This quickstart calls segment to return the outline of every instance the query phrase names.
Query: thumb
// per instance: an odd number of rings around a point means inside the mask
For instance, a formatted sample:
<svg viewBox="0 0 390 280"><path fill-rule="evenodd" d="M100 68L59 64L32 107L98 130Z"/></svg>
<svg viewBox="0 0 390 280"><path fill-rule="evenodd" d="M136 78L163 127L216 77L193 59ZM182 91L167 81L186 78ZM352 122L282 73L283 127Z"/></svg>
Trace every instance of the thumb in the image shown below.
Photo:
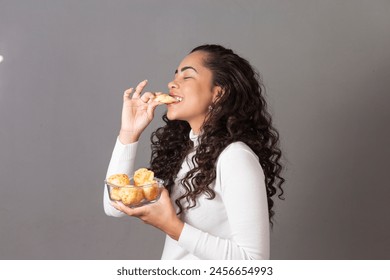
<svg viewBox="0 0 390 280"><path fill-rule="evenodd" d="M160 103L158 102L152 101L147 108L147 114L152 118L154 117L154 113L155 109Z"/></svg>
<svg viewBox="0 0 390 280"><path fill-rule="evenodd" d="M163 188L160 195L160 199L163 204L167 203L171 203L171 200L170 199L168 190L165 188Z"/></svg>
<svg viewBox="0 0 390 280"><path fill-rule="evenodd" d="M169 193L167 189L164 187L161 192L161 196L169 197Z"/></svg>

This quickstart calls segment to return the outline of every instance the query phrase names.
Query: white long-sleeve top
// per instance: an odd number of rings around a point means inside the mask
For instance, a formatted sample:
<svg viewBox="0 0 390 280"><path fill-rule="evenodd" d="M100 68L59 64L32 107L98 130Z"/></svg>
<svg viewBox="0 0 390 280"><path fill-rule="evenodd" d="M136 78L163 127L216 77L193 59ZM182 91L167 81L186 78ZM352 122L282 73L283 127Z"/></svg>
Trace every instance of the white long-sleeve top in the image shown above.
<svg viewBox="0 0 390 280"><path fill-rule="evenodd" d="M178 241L166 236L162 259L270 259L270 241L268 208L264 173L256 154L243 142L234 142L225 148L220 155L216 164L216 178L212 186L216 196L213 200L208 200L206 195L202 195L197 198L197 205L181 214L180 218L185 224ZM138 142L124 145L117 138L108 169L106 177L118 173L133 174L135 157ZM195 148L185 159L177 176L171 195L171 200L177 212L178 208L174 202L185 189L179 182L193 166L191 160L195 152ZM104 210L108 216L121 217L127 215L115 209L109 202L108 191L105 187L104 196ZM190 138L196 147L198 143L198 138L191 129ZM187 205L182 201L183 207Z"/></svg>

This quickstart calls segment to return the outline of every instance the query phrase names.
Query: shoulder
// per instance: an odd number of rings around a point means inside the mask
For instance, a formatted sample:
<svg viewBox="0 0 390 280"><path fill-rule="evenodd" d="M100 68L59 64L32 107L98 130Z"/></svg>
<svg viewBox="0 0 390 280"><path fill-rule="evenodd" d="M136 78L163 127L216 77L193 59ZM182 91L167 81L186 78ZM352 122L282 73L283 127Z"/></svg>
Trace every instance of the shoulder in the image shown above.
<svg viewBox="0 0 390 280"><path fill-rule="evenodd" d="M248 145L243 142L239 141L230 144L222 151L218 159L218 162L223 160L236 159L252 158L257 160L258 162L259 158L254 152Z"/></svg>
<svg viewBox="0 0 390 280"><path fill-rule="evenodd" d="M248 169L252 170L255 169L258 171L263 170L260 163L259 158L251 148L243 142L239 141L230 144L222 151L218 158L217 163L217 171L230 170L234 169L239 170Z"/></svg>
<svg viewBox="0 0 390 280"><path fill-rule="evenodd" d="M264 183L265 177L264 171L260 163L259 158L251 148L246 144L240 141L239 142L235 142L227 146L221 153L217 161L216 171L217 173L217 182L223 192L231 186L239 186L243 189L251 188L258 186L259 182Z"/></svg>

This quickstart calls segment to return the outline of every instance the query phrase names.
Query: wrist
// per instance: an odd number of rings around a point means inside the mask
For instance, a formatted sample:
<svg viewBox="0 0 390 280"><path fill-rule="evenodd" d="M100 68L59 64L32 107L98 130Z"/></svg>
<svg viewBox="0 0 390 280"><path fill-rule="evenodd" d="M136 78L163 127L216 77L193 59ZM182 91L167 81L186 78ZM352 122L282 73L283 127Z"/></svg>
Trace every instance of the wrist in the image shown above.
<svg viewBox="0 0 390 280"><path fill-rule="evenodd" d="M121 143L126 145L127 144L133 143L138 141L140 136L139 133L136 132L132 130L129 130L121 129L119 133L119 139Z"/></svg>
<svg viewBox="0 0 390 280"><path fill-rule="evenodd" d="M181 233L184 227L184 222L183 222L178 218L177 217L168 229L167 229L166 233L173 239L177 241L179 240Z"/></svg>

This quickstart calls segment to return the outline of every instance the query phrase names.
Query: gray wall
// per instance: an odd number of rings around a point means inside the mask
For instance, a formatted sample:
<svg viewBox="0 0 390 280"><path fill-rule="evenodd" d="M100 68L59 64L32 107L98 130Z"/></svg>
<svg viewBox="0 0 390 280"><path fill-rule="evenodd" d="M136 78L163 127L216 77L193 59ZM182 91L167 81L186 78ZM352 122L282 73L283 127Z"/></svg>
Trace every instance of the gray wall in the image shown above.
<svg viewBox="0 0 390 280"><path fill-rule="evenodd" d="M249 60L261 73L266 85L269 105L280 133L286 164L286 200L276 203L277 216L272 234L271 255L273 259L390 259L389 184L388 180L389 140L390 15L390 2L386 0L364 1L231 1L123 1L52 1L27 1L0 0L0 55L4 56L0 71L0 259L159 259L163 246L164 234L133 218L117 219L105 216L102 206L103 181L120 124L122 92L145 78L150 80L149 90L165 90L180 60L195 46L205 43L219 43L231 48ZM150 128L142 136L136 167L146 166L150 156L149 137L151 131L162 124L161 116L165 110L160 107Z"/></svg>

